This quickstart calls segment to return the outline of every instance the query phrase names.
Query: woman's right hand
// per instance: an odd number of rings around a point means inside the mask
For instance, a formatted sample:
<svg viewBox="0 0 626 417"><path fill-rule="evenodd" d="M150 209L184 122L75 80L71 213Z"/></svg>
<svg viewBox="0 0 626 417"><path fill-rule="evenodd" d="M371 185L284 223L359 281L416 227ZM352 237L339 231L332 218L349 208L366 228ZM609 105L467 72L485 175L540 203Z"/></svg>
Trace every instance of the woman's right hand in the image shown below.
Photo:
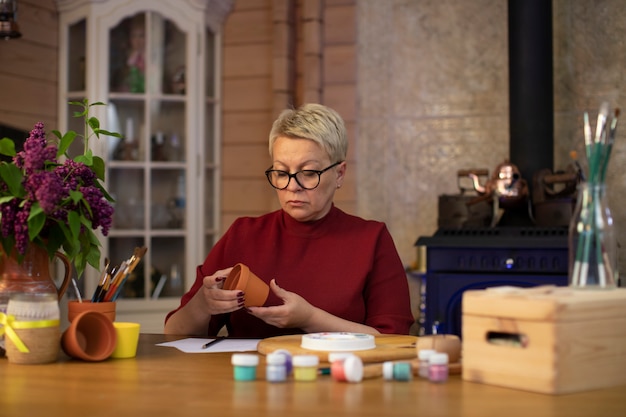
<svg viewBox="0 0 626 417"><path fill-rule="evenodd" d="M213 275L207 276L203 278L203 285L200 291L198 291L194 297L203 306L209 315L222 314L236 311L244 306L244 293L238 290L224 290L223 285L226 278L233 267L216 271Z"/></svg>

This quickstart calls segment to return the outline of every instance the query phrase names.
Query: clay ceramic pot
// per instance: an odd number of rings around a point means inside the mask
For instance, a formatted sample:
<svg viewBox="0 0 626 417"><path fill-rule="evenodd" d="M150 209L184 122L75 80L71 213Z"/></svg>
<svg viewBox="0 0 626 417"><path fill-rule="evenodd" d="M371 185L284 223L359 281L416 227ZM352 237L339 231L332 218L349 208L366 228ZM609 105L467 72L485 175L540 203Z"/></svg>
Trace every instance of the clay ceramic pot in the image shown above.
<svg viewBox="0 0 626 417"><path fill-rule="evenodd" d="M116 331L110 319L103 314L95 311L85 311L76 315L68 328L63 334L61 342L63 350L67 355L77 359L93 362L102 361L110 357L116 346L117 338Z"/></svg>
<svg viewBox="0 0 626 417"><path fill-rule="evenodd" d="M239 263L234 266L224 283L223 288L227 290L239 290L244 292L244 305L247 307L264 305L268 297L270 289L268 285L251 271L246 265Z"/></svg>
<svg viewBox="0 0 626 417"><path fill-rule="evenodd" d="M432 349L438 352L447 353L449 357L449 361L451 364L459 361L461 356L461 343L460 339L457 335L449 334L439 334L435 335L419 336L416 345L418 351L424 349Z"/></svg>
<svg viewBox="0 0 626 417"><path fill-rule="evenodd" d="M107 317L111 322L115 321L116 315L116 302L99 302L93 303L90 301L85 301L81 302L73 300L68 302L68 319L71 323L75 317L79 314L86 311L95 311L101 313Z"/></svg>

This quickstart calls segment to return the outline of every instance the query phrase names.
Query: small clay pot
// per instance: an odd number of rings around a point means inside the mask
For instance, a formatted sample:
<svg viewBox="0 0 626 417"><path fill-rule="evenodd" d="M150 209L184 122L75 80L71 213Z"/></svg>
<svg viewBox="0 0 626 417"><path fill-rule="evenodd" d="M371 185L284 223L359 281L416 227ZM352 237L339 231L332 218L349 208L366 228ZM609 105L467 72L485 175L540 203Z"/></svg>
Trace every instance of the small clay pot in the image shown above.
<svg viewBox="0 0 626 417"><path fill-rule="evenodd" d="M251 271L246 265L239 263L234 266L224 283L223 288L227 290L239 290L244 292L244 304L246 307L257 306L263 306L268 297L270 289L268 285Z"/></svg>
<svg viewBox="0 0 626 417"><path fill-rule="evenodd" d="M68 319L71 323L75 317L79 314L85 311L95 311L101 313L107 317L111 322L115 321L116 315L116 302L99 302L93 303L90 301L85 301L81 302L73 300L68 302Z"/></svg>
<svg viewBox="0 0 626 417"><path fill-rule="evenodd" d="M424 349L432 349L441 353L448 353L450 364L458 362L461 356L461 340L457 335L451 334L438 334L436 335L419 336L416 345L418 351Z"/></svg>
<svg viewBox="0 0 626 417"><path fill-rule="evenodd" d="M84 311L74 317L70 325L64 333L61 340L63 349L66 354L74 358L92 362L101 361L110 357L116 346L117 338L116 331L110 319L103 314L95 311Z"/></svg>

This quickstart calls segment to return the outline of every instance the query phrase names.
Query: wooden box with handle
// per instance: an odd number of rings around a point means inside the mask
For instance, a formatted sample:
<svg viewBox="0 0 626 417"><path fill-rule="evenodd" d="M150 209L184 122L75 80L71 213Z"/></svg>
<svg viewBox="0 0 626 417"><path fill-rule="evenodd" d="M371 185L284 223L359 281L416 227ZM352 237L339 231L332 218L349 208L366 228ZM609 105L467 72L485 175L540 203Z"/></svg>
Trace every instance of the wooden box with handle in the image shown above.
<svg viewBox="0 0 626 417"><path fill-rule="evenodd" d="M469 290L464 293L462 309L463 343L463 367L462 376L465 380L549 394L563 394L626 384L626 288L607 290L575 289L568 287L541 286L532 288L495 287L484 290Z"/></svg>

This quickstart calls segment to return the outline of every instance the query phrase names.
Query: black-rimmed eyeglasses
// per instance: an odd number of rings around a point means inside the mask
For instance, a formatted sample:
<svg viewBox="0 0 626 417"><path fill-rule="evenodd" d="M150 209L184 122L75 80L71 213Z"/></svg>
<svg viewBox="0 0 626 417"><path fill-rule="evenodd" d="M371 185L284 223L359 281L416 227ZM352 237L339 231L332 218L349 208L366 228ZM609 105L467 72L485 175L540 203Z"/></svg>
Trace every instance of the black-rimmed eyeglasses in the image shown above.
<svg viewBox="0 0 626 417"><path fill-rule="evenodd" d="M264 172L271 186L278 190L282 190L287 188L292 178L294 178L298 185L304 189L309 190L315 189L319 184L323 173L342 163L344 161L339 161L322 170L302 170L292 174L283 170L279 170L269 169Z"/></svg>

